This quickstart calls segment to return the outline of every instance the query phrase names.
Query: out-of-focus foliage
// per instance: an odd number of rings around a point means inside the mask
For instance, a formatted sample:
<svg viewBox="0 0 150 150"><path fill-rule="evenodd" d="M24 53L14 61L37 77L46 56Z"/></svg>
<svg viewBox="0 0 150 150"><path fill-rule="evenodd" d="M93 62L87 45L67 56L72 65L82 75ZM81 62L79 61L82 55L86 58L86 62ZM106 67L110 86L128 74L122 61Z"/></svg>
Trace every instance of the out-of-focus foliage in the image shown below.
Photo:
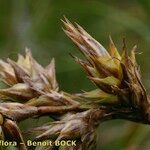
<svg viewBox="0 0 150 150"><path fill-rule="evenodd" d="M114 0L77 0L73 1L69 0L43 0L0 0L0 58L9 57L15 59L18 52L22 52L26 46L32 49L33 54L43 65L48 63L52 57L55 57L56 61L57 78L60 85L60 89L70 92L78 92L81 90L88 90L93 89L93 85L88 80L79 65L78 66L68 54L71 53L79 55L76 47L70 42L61 29L62 24L60 20L65 15L72 21L79 23L100 42L106 47L108 44L108 35L111 34L114 40L118 45L116 44L121 51L122 45L119 44L124 36L128 39L127 40L129 51L136 43L138 46L138 60L142 70L143 80L148 90L150 90L150 81L149 72L150 68L149 61L150 54L149 50L150 46L150 0L128 0L124 1ZM98 149L101 148L104 150L113 149L144 150L148 150L150 146L149 136L150 132L150 126L139 125L123 121L111 121L113 122L104 123L98 132L100 132L98 140L99 141Z"/></svg>

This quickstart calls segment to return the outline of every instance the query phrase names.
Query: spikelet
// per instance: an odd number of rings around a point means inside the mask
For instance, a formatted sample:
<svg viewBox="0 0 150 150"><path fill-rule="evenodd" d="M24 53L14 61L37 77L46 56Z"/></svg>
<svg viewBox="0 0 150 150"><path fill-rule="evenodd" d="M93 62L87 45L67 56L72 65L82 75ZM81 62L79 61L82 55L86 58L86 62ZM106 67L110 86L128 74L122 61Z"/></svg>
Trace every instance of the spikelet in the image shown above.
<svg viewBox="0 0 150 150"><path fill-rule="evenodd" d="M86 92L82 94L78 94L82 97L87 98L99 99L100 104L105 103L109 103L113 104L117 101L123 104L127 103L134 107L138 107L140 109L144 100L147 105L143 107L148 107L149 103L147 99L145 88L142 84L138 66L136 62L135 56L136 46L131 50L131 54L129 55L126 46L125 40L124 39L123 51L122 55L120 55L111 37L109 37L110 41L109 48L109 52L99 43L85 31L82 27L77 24L74 26L69 20L65 18L65 21L63 21L65 29L63 29L67 36L78 46L80 51L82 52L86 59L84 61L74 56L76 62L80 64L84 69L87 73L88 77L99 89L90 92ZM114 100L114 95L116 97Z"/></svg>
<svg viewBox="0 0 150 150"><path fill-rule="evenodd" d="M26 49L25 52L25 56L24 56L20 54L18 55L18 59L16 62L8 58L6 62L2 60L0 61L1 67L1 71L0 76L3 82L7 84L8 88L0 89L0 96L3 101L9 100L18 102L23 103L27 105L34 106L60 106L73 105L77 105L77 103L67 96L64 95L63 92L59 91L59 87L57 81L56 82L55 69L55 63L54 59L52 59L49 65L44 68L39 64L37 62L32 56L32 55L29 49Z"/></svg>
<svg viewBox="0 0 150 150"><path fill-rule="evenodd" d="M42 92L45 93L53 91L58 91L58 86L55 75L55 63L53 58L51 62L48 66L44 68L34 60L30 51L31 50L26 49L26 53L25 56L24 56L20 54L19 53L17 62L14 61L10 59L7 59L7 62L1 60L0 63L2 70L1 68L1 73L0 73L2 81L4 81L10 88L0 90L0 95L1 93L3 99L4 95L6 100L6 98L10 99L14 99L16 101L23 101L23 102L39 96Z"/></svg>
<svg viewBox="0 0 150 150"><path fill-rule="evenodd" d="M69 148L73 149L77 149L77 147L80 147L80 149L88 149L90 145L93 145L96 139L95 130L95 124L93 124L91 123L95 120L92 120L91 115L96 111L91 109L92 110L89 110L84 112L73 114L69 113L63 116L60 121L56 121L48 124L43 125L39 127L31 129L27 131L28 134L32 134L36 135L35 139L33 140L38 141L44 141L48 139L52 141L70 140L74 140L76 145L76 146L62 147L66 150L70 149ZM61 146L60 147L61 149Z"/></svg>

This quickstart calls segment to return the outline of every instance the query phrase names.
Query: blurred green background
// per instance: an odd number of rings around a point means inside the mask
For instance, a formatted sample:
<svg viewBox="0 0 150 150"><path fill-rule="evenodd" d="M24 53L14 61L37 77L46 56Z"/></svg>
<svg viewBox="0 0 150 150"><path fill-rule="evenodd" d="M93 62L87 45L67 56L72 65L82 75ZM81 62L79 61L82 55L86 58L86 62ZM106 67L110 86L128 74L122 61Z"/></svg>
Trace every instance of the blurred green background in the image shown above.
<svg viewBox="0 0 150 150"><path fill-rule="evenodd" d="M107 48L108 46L108 35L111 34L118 48L121 50L122 46L122 38L126 36L129 50L136 44L138 45L138 49L139 55L137 55L138 61L141 65L141 69L143 80L148 92L150 89L150 67L149 63L150 51L150 0L127 0L125 1L113 0L49 0L0 0L0 54L1 58L11 57L15 59L18 52L23 53L26 46L27 47L31 48L33 55L41 64L45 65L50 62L51 57L55 57L56 61L57 78L61 89L71 93L79 92L82 90L92 90L94 87L86 77L85 74L79 65L75 63L69 55L69 53L76 55L80 55L77 49L70 40L66 37L61 28L62 24L60 20L64 15L72 21L80 24L91 34ZM116 120L114 121L110 121L101 125L98 131L99 132L98 141L98 149L107 150L150 150L150 127L145 125L139 125L126 121Z"/></svg>

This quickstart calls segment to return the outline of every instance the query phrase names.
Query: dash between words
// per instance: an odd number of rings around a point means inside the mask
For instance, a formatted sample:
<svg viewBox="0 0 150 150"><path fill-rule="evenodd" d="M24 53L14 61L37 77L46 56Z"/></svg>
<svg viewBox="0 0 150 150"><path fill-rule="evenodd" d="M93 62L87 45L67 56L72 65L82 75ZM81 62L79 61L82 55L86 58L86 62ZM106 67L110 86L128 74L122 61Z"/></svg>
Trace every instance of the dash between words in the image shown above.
<svg viewBox="0 0 150 150"><path fill-rule="evenodd" d="M53 141L49 140L43 141L37 141L27 140L26 145L30 147L31 146L76 146L76 140L72 141L74 140L68 140L66 141L67 140L62 140L58 141L60 140ZM9 146L13 146L15 147L19 144L15 141L8 141L0 140L0 146L8 147ZM23 143L18 143L21 144L25 144Z"/></svg>

